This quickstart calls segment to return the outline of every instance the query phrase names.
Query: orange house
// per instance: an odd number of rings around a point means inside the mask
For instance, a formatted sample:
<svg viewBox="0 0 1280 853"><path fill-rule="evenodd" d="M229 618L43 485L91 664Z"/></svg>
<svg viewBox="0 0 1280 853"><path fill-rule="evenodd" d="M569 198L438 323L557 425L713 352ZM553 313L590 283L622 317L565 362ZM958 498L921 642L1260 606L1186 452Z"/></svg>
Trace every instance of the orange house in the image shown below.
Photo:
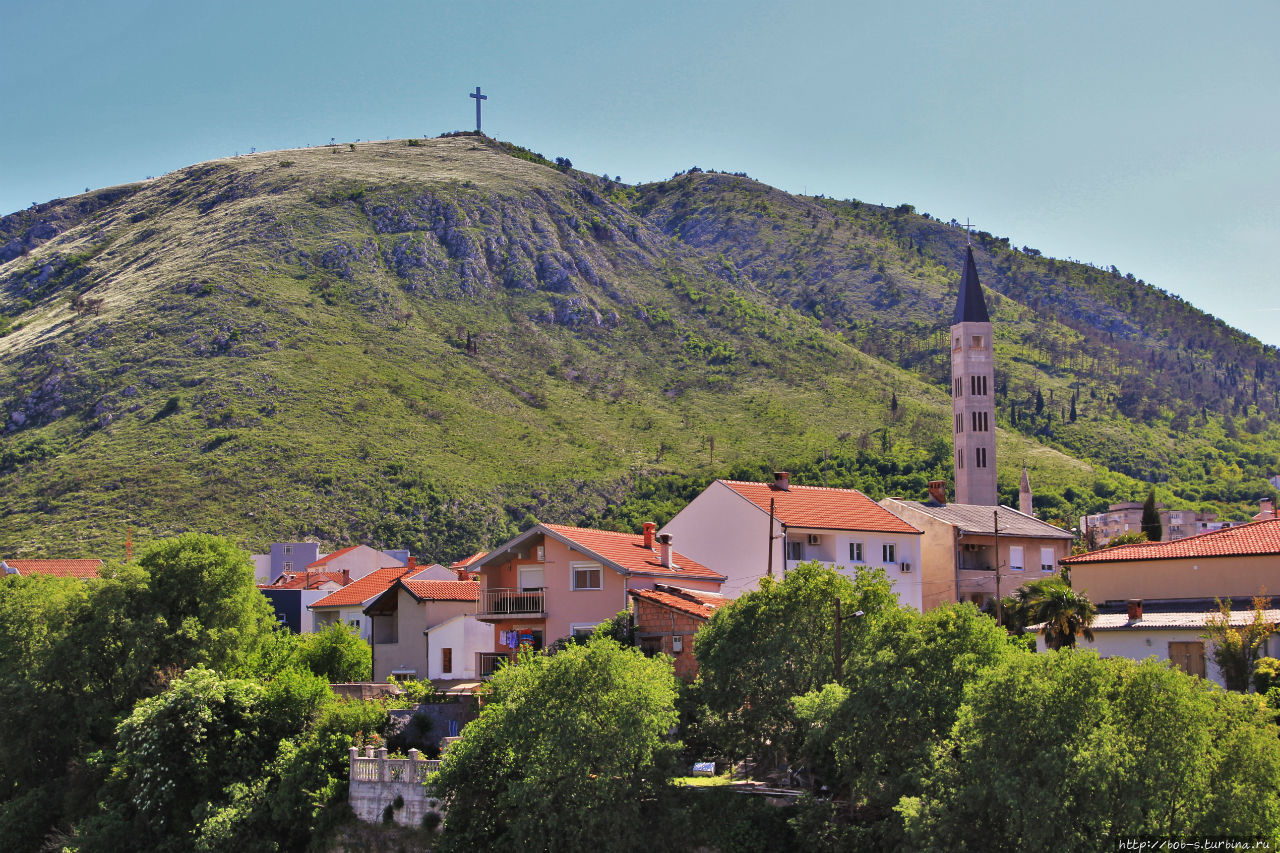
<svg viewBox="0 0 1280 853"><path fill-rule="evenodd" d="M673 550L670 537L656 536L654 524L646 524L643 535L628 534L540 523L470 564L480 583L480 600L476 618L494 625L493 651L481 653L477 670L483 675L491 674L498 661L512 657L522 644L538 649L565 637L589 635L597 626L629 607L629 591L636 589L652 589L657 583L677 583L684 588L716 593L726 578Z"/></svg>

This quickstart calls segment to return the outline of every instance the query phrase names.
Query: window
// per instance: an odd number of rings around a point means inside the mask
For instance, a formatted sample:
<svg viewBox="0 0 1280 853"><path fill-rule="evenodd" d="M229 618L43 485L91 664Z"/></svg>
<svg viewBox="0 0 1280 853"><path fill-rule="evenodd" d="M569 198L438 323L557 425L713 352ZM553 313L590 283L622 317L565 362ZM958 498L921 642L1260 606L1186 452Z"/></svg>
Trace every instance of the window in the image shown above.
<svg viewBox="0 0 1280 853"><path fill-rule="evenodd" d="M859 542L849 542L849 560L852 562L864 562L863 549L863 543Z"/></svg>
<svg viewBox="0 0 1280 853"><path fill-rule="evenodd" d="M982 432L989 431L989 416L987 412L971 412L972 426L972 430L976 432Z"/></svg>
<svg viewBox="0 0 1280 853"><path fill-rule="evenodd" d="M964 424L962 412L955 415L955 433L962 433Z"/></svg>
<svg viewBox="0 0 1280 853"><path fill-rule="evenodd" d="M361 622L359 618L348 619L348 624L353 627L357 629L361 628Z"/></svg>
<svg viewBox="0 0 1280 853"><path fill-rule="evenodd" d="M1042 572L1054 572L1055 559L1054 550L1051 548L1041 548L1041 568Z"/></svg>
<svg viewBox="0 0 1280 853"><path fill-rule="evenodd" d="M954 395L957 397L963 397L963 383L961 378L958 377L954 379Z"/></svg>
<svg viewBox="0 0 1280 853"><path fill-rule="evenodd" d="M570 625L571 635L575 640L584 641L588 639L594 632L596 628L600 623L576 623Z"/></svg>
<svg viewBox="0 0 1280 853"><path fill-rule="evenodd" d="M292 545L287 544L284 545L282 550L284 555L292 555Z"/></svg>
<svg viewBox="0 0 1280 853"><path fill-rule="evenodd" d="M954 339L953 348L957 350L961 348L961 342L962 340L960 336L956 336Z"/></svg>
<svg viewBox="0 0 1280 853"><path fill-rule="evenodd" d="M982 349L984 346L984 338L980 335L974 335L971 339L971 348L976 349Z"/></svg>
<svg viewBox="0 0 1280 853"><path fill-rule="evenodd" d="M1009 567L1011 571L1024 571L1024 550L1022 546L1010 546L1009 551Z"/></svg>
<svg viewBox="0 0 1280 853"><path fill-rule="evenodd" d="M441 649L441 668L442 672L447 674L452 673L452 648L446 647Z"/></svg>
<svg viewBox="0 0 1280 853"><path fill-rule="evenodd" d="M572 574L572 590L597 590L602 589L602 565L592 562L572 562L571 566Z"/></svg>
<svg viewBox="0 0 1280 853"><path fill-rule="evenodd" d="M787 560L804 560L804 544L798 540L794 541L789 540L786 544L787 550Z"/></svg>
<svg viewBox="0 0 1280 853"><path fill-rule="evenodd" d="M987 393L987 378L984 376L970 376L971 394L975 396L985 396Z"/></svg>
<svg viewBox="0 0 1280 853"><path fill-rule="evenodd" d="M964 467L964 456L962 450L957 450L956 455L956 466L957 470L962 470Z"/></svg>
<svg viewBox="0 0 1280 853"><path fill-rule="evenodd" d="M544 586L544 567L540 564L532 566L518 566L517 575L519 587L522 592L543 590Z"/></svg>
<svg viewBox="0 0 1280 853"><path fill-rule="evenodd" d="M975 448L975 467L980 468L987 468L987 457L986 448L980 448Z"/></svg>
<svg viewBox="0 0 1280 853"><path fill-rule="evenodd" d="M886 564L892 564L896 563L896 545L892 543L885 543L882 547L883 562Z"/></svg>
<svg viewBox="0 0 1280 853"><path fill-rule="evenodd" d="M290 561L285 561L283 564L283 571L292 571L293 567L293 563Z"/></svg>

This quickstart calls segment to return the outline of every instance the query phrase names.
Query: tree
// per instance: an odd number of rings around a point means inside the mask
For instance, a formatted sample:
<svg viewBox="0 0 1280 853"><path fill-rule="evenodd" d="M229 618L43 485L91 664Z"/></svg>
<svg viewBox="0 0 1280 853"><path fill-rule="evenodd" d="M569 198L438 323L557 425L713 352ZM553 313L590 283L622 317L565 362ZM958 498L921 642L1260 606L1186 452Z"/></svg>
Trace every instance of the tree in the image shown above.
<svg viewBox="0 0 1280 853"><path fill-rule="evenodd" d="M810 766L848 805L842 821L853 824L840 841L844 849L885 849L903 842L901 820L893 809L902 796L919 794L934 751L953 725L967 685L986 669L1012 655L1025 654L994 621L970 604L947 604L922 614L904 608L896 609L871 622L850 663L848 687L832 684L793 700L806 733L805 754Z"/></svg>
<svg viewBox="0 0 1280 853"><path fill-rule="evenodd" d="M1186 837L1231 834L1280 841L1280 734L1260 700L1221 692L1204 680L1187 676L1163 662L1100 658L1090 651L1010 656L980 674L967 690L949 739L934 754L921 797L903 797L898 806L911 848L918 850L981 851L1048 849L1064 852L1115 849L1119 838L1135 835Z"/></svg>
<svg viewBox="0 0 1280 853"><path fill-rule="evenodd" d="M335 623L320 631L299 636L291 658L295 664L333 683L370 681L372 661L370 645L360 637L357 630L344 624Z"/></svg>
<svg viewBox="0 0 1280 853"><path fill-rule="evenodd" d="M1256 595L1253 600L1253 610L1249 623L1233 627L1230 600L1217 600L1219 613L1212 615L1206 622L1206 633L1202 636L1211 643L1211 654L1220 671L1227 689L1243 692L1247 691L1256 663L1261 656L1266 638L1276 631L1276 623L1268 619L1265 613L1270 607L1269 599Z"/></svg>
<svg viewBox="0 0 1280 853"><path fill-rule="evenodd" d="M535 850L648 849L658 817L655 808L664 800L678 745L666 737L676 721L676 682L669 659L648 657L598 633L584 644L572 644L552 656L523 649L514 665L501 667L492 679L480 717L466 726L431 784L447 804L448 813L440 843L442 850L525 849Z"/></svg>
<svg viewBox="0 0 1280 853"><path fill-rule="evenodd" d="M190 849L190 835L233 784L252 780L275 756L281 739L301 732L332 696L327 684L317 676L290 671L265 685L252 680L227 678L200 665L188 671L161 694L141 701L118 726L111 776L103 790L104 817L92 823L86 838L88 849L128 847L176 851Z"/></svg>
<svg viewBox="0 0 1280 853"><path fill-rule="evenodd" d="M1103 548L1112 548L1124 545L1144 543L1149 541L1147 534L1143 531L1129 531L1119 534L1107 541Z"/></svg>
<svg viewBox="0 0 1280 853"><path fill-rule="evenodd" d="M700 674L692 689L705 708L705 723L713 732L712 737L729 756L739 758L753 755L779 763L798 751L804 739L791 700L833 681L835 599L840 598L845 616L862 611L864 616L845 620L843 649L845 674L868 623L898 605L889 582L881 569L860 571L853 580L815 562L807 562L787 572L784 580L762 579L760 585L714 613L695 638Z"/></svg>
<svg viewBox="0 0 1280 853"><path fill-rule="evenodd" d="M1075 590L1060 579L1041 581L1029 595L1028 606L1030 623L1041 623L1046 645L1049 649L1074 648L1079 634L1091 643L1094 637L1090 626L1097 612L1097 608L1084 593Z"/></svg>
<svg viewBox="0 0 1280 853"><path fill-rule="evenodd" d="M1152 542L1162 541L1163 529L1158 509L1157 509L1154 489L1152 487L1142 507L1141 526L1142 531L1147 535L1147 539Z"/></svg>

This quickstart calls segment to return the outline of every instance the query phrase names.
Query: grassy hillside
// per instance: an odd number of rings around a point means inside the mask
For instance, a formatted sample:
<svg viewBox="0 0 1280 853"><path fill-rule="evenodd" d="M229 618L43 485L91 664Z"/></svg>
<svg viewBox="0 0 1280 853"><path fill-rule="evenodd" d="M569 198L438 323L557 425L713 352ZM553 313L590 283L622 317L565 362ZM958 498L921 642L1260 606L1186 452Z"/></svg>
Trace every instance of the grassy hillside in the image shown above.
<svg viewBox="0 0 1280 853"><path fill-rule="evenodd" d="M0 219L0 488L5 496L0 555L121 555L128 525L138 539L190 529L223 532L256 549L278 538L316 537L333 546L364 540L445 560L502 539L531 519L628 523L617 502L667 481L784 465L879 491L915 489L917 480L946 471L949 404L939 365L955 287L959 232L908 212L791 196L741 177L700 174L633 188L559 167L513 145L462 135L256 154L194 166L158 179L50 203ZM1259 399L1186 413L1144 395L1130 414L1122 406L1129 351L1062 320L1044 320L1015 291L1030 273L1000 271L1008 253L991 237L982 253L984 280L1008 295L994 299L1002 364L1001 487L1014 490L1019 464L1028 464L1048 511L1064 517L1143 487L1105 467L1170 482L1171 492L1241 511L1280 443L1272 417L1275 353L1241 337L1238 376L1253 376ZM1199 331L1187 376L1209 385L1227 366L1207 355L1222 337ZM1032 387L1053 398L1039 413L1012 411ZM1079 394L1077 422L1046 421L1074 392ZM1076 281L1054 262L1025 256L1036 272ZM1234 470L1236 492L1220 495L1214 465ZM1144 313L1135 346L1161 335ZM1080 365L1077 350L1116 365Z"/></svg>

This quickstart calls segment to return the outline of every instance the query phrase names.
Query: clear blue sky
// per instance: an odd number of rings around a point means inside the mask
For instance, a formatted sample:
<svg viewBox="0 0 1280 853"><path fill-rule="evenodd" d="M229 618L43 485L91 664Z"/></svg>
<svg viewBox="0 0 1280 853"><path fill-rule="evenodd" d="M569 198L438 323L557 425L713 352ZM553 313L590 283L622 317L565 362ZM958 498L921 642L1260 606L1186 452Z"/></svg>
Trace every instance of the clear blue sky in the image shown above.
<svg viewBox="0 0 1280 853"><path fill-rule="evenodd" d="M944 219L956 218L1053 255L1118 267L1188 300L1272 344L1280 345L1280 292L1275 275L1280 204L1280 2L1244 0L1220 7L1178 0L856 3L847 0L582 2L403 2L114 0L110 2L0 0L0 212L241 152L350 140L429 135L474 126L473 87L484 86L487 133L631 182L661 179L693 165L742 172L789 191L914 206Z"/></svg>

